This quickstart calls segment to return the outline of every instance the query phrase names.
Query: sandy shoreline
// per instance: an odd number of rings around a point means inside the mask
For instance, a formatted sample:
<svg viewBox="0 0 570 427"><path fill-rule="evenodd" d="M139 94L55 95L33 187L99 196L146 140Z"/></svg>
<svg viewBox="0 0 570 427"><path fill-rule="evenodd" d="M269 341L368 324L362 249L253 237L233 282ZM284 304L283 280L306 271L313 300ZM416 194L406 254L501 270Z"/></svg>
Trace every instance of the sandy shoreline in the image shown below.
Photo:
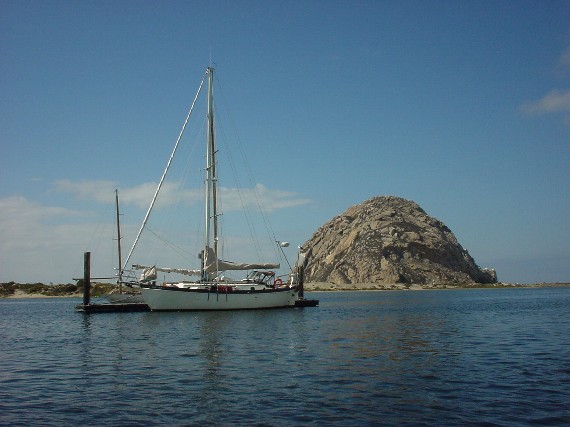
<svg viewBox="0 0 570 427"><path fill-rule="evenodd" d="M27 298L29 299L42 298L82 298L84 294L78 293L62 295L46 295L38 293L30 293L24 292L20 290L16 290L13 294L6 296L0 297L8 299Z"/></svg>

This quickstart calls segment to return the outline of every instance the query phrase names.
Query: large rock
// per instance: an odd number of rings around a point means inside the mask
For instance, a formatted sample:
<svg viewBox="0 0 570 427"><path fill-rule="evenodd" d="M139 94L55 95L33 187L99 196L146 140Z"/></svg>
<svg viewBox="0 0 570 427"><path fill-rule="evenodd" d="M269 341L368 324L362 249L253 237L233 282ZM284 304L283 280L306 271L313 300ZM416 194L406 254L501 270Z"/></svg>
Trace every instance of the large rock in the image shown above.
<svg viewBox="0 0 570 427"><path fill-rule="evenodd" d="M304 277L307 282L356 283L416 283L420 284L443 283L497 283L496 271L479 268L466 250L460 245L450 229L440 221L428 215L415 202L392 196L382 196L373 198L350 208L318 229L302 248L309 253Z"/></svg>

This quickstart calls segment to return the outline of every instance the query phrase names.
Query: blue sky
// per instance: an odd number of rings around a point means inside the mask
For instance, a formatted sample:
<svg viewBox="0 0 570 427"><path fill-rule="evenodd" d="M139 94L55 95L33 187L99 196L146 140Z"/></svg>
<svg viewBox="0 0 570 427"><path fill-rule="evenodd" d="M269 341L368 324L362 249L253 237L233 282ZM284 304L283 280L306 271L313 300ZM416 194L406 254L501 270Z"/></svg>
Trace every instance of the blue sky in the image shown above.
<svg viewBox="0 0 570 427"><path fill-rule="evenodd" d="M570 194L570 1L162 1L4 1L0 9L0 141L2 165L0 172L0 281L65 282L82 274L82 251L93 251L95 275L108 275L113 267L113 190L118 187L122 201L123 247L128 251L207 65L212 57L220 87L217 109L228 104L227 134L239 134L240 148L247 152L254 179L238 185L225 181L232 173L221 174L220 181L232 201L232 188L242 186L247 198L254 186L261 190L268 220L277 239L291 241L289 256L323 224L349 207L376 195L394 195L416 201L428 214L442 220L481 266L496 268L500 280L519 283L570 281ZM199 209L191 203L193 186L181 210L188 214ZM164 220L182 236L186 227L176 219ZM224 222L232 220L228 203ZM181 181L182 174L172 176L174 184Z"/></svg>

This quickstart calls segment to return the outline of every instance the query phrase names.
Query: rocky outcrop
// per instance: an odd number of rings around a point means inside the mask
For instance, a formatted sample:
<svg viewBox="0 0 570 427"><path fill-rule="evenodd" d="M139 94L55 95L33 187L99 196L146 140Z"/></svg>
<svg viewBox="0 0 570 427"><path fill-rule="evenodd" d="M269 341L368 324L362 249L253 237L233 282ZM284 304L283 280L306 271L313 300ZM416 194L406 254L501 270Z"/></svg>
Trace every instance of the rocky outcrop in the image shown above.
<svg viewBox="0 0 570 427"><path fill-rule="evenodd" d="M306 282L353 283L416 283L420 284L441 283L497 283L496 271L479 268L466 250L460 245L450 229L440 221L428 215L415 202L392 196L382 196L373 198L350 208L318 229L303 246L308 255L305 277Z"/></svg>

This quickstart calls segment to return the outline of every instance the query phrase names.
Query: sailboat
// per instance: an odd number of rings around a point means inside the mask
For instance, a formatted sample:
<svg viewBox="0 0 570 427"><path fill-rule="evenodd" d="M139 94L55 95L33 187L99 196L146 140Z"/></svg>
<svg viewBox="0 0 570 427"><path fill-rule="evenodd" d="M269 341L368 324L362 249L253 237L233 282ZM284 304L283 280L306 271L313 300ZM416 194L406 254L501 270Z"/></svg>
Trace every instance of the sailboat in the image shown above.
<svg viewBox="0 0 570 427"><path fill-rule="evenodd" d="M124 289L123 285L129 282L125 282L124 283L123 276L122 257L121 238L120 216L119 201L119 196L118 189L115 189L115 206L116 214L117 250L118 258L117 281L118 287L117 291L106 295L104 297L108 302L116 304L125 303L144 303L141 293L137 290L133 290L132 286L129 284L129 290Z"/></svg>
<svg viewBox="0 0 570 427"><path fill-rule="evenodd" d="M200 265L197 269L171 268L134 264L132 268L142 270L139 284L144 302L154 311L217 310L260 309L294 307L299 298L299 291L302 296L302 285L296 280L299 275L292 271L284 282L276 275L274 270L280 268L280 264L260 263L242 263L226 261L219 258L218 244L219 240L217 223L218 213L216 146L214 127L214 100L213 95L214 71L213 67L208 67L189 112L182 130L159 184L154 197L132 249L125 262L126 266L158 194L185 126L188 121L205 80L207 80L207 122L205 148L206 153L205 176L205 204L204 241L203 248L199 255ZM199 277L193 281L179 281L156 284L157 272L174 273ZM248 271L246 277L240 280L229 279L224 275L229 271Z"/></svg>

